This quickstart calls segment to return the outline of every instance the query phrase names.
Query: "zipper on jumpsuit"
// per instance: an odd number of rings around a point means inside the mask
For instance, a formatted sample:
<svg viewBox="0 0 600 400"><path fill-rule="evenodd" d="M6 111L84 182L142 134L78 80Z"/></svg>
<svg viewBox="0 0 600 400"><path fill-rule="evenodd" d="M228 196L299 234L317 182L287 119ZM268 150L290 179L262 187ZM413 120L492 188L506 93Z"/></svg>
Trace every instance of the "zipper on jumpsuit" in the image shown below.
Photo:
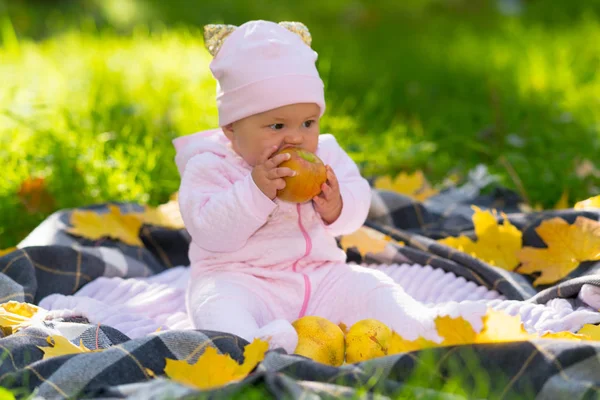
<svg viewBox="0 0 600 400"><path fill-rule="evenodd" d="M293 271L298 273L297 266L300 261L309 255L312 249L312 242L310 237L307 232L302 223L301 212L301 205L297 204L298 219L298 223L301 231L304 237L306 247L304 255L295 261L293 265ZM307 274L303 273L304 281L304 297L303 302L298 318L304 317L307 308L311 293L311 283L309 278Z"/></svg>

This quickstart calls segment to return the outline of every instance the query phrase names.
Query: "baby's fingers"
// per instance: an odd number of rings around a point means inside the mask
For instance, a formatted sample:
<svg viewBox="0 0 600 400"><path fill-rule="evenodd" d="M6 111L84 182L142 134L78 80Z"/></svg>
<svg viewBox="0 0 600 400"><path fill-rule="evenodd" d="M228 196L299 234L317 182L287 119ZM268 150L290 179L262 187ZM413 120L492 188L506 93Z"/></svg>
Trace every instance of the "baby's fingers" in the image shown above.
<svg viewBox="0 0 600 400"><path fill-rule="evenodd" d="M316 195L318 196L314 196L312 200L314 200L313 201L317 207L318 208L322 207L324 205L325 201L321 196L322 195Z"/></svg>
<svg viewBox="0 0 600 400"><path fill-rule="evenodd" d="M333 189L326 183L324 183L321 188L323 197L327 200L331 197L333 193Z"/></svg>
<svg viewBox="0 0 600 400"><path fill-rule="evenodd" d="M292 169L283 167L284 168L275 168L268 170L267 175L268 179L274 180L273 179L281 178L289 176L295 176L296 172Z"/></svg>
<svg viewBox="0 0 600 400"><path fill-rule="evenodd" d="M275 156L269 159L265 162L265 165L266 169L271 169L275 168L280 164L285 161L289 160L292 156L288 153L283 153Z"/></svg>
<svg viewBox="0 0 600 400"><path fill-rule="evenodd" d="M285 180L281 178L277 178L277 179L271 181L274 186L276 190L281 190L285 188L286 186L286 184Z"/></svg>
<svg viewBox="0 0 600 400"><path fill-rule="evenodd" d="M277 152L277 146L273 146L266 148L262 153L258 159L258 164L264 164L269 160L273 153Z"/></svg>
<svg viewBox="0 0 600 400"><path fill-rule="evenodd" d="M339 189L339 183L335 174L332 168L328 165L327 168L327 180L329 185L333 191L335 191Z"/></svg>

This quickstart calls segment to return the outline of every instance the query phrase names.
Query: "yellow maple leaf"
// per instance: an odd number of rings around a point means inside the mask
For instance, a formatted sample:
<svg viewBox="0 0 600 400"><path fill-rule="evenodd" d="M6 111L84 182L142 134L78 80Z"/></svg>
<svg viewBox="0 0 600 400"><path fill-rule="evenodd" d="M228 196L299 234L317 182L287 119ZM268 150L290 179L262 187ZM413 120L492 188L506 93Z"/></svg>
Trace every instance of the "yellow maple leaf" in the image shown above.
<svg viewBox="0 0 600 400"><path fill-rule="evenodd" d="M529 334L524 328L519 315L511 316L505 312L492 309L488 309L483 319L484 325L481 331L475 335L474 343L488 343L501 342L522 341L537 338L539 337L536 335Z"/></svg>
<svg viewBox="0 0 600 400"><path fill-rule="evenodd" d="M567 331L562 331L560 332L546 333L541 336L541 338L548 339L553 339L574 340L592 340L589 336L582 334L581 333L577 334Z"/></svg>
<svg viewBox="0 0 600 400"><path fill-rule="evenodd" d="M392 337L389 343L387 355L415 351L440 346L440 345L432 341L420 337L414 340L410 341L403 338L395 332L393 332Z"/></svg>
<svg viewBox="0 0 600 400"><path fill-rule="evenodd" d="M438 193L438 191L432 188L428 181L426 179L422 171L418 170L412 174L408 174L403 172L397 175L393 180L388 176L381 176L376 179L374 185L376 189L388 190L409 196L417 200L422 201Z"/></svg>
<svg viewBox="0 0 600 400"><path fill-rule="evenodd" d="M165 374L170 378L176 381L196 388L205 389L209 389L222 386L230 382L242 379L263 359L268 348L268 343L256 338L253 342L245 347L244 356L244 362L240 365L227 354L218 354L216 349L212 347L208 347L198 359L195 364L190 364L185 360L180 360L166 359Z"/></svg>
<svg viewBox="0 0 600 400"><path fill-rule="evenodd" d="M600 208L600 195L597 196L593 197L592 197L588 199L578 202L574 205L574 209L582 210L587 209L591 209Z"/></svg>
<svg viewBox="0 0 600 400"><path fill-rule="evenodd" d="M245 347L244 352L244 362L239 366L238 373L245 376L251 372L264 358L269 346L268 342L259 339L255 339L254 341Z"/></svg>
<svg viewBox="0 0 600 400"><path fill-rule="evenodd" d="M30 318L37 313L40 309L39 307L32 304L14 301L9 301L4 303L0 304L0 309L2 309L13 314L17 314L26 318Z"/></svg>
<svg viewBox="0 0 600 400"><path fill-rule="evenodd" d="M180 360L166 359L165 374L172 379L178 382L195 388L206 389L215 388L226 384L237 379L236 371L239 366L232 358L227 355L218 354L216 349L212 347L208 347L195 364L190 364L185 360Z"/></svg>
<svg viewBox="0 0 600 400"><path fill-rule="evenodd" d="M441 345L455 345L473 343L476 337L476 333L470 323L461 317L456 318L452 318L449 316L438 316L435 321L437 331L440 336L444 338L444 339Z"/></svg>
<svg viewBox="0 0 600 400"><path fill-rule="evenodd" d="M586 340L600 340L600 328L593 325L586 325L581 331L576 334L566 331L547 333L541 335L528 333L523 326L520 315L512 316L503 311L488 308L486 312L482 317L483 326L479 332L475 331L470 323L462 317L453 318L449 316L438 316L435 320L436 329L439 336L443 338L442 342L438 343L419 337L414 340L406 340L392 330L392 335L387 344L387 350L385 354L394 354L421 350L426 348L484 343L490 343L524 341L536 339L573 340L579 341ZM374 355L368 358L378 357L382 355Z"/></svg>
<svg viewBox="0 0 600 400"><path fill-rule="evenodd" d="M9 254L17 249L16 247L12 247L10 248L4 249L0 249L0 257L4 256L5 255Z"/></svg>
<svg viewBox="0 0 600 400"><path fill-rule="evenodd" d="M496 210L493 215L490 211L483 211L479 208L473 205L474 213L472 218L477 238L476 242L463 235L458 237L450 237L438 240L438 242L457 249L473 256L483 261L507 270L514 270L519 263L517 252L522 248L522 233L504 217L503 225L499 225L496 220Z"/></svg>
<svg viewBox="0 0 600 400"><path fill-rule="evenodd" d="M176 193L171 196L170 201L155 208L147 206L142 218L144 223L159 226L161 226L172 229L184 229L184 223L180 211L178 200L178 193Z"/></svg>
<svg viewBox="0 0 600 400"><path fill-rule="evenodd" d="M485 316L483 318L484 326L480 333L476 334L474 342L477 343L500 342L520 341L536 339L541 339L584 340L589 340L588 336L581 334L574 334L568 331L564 331L548 333L541 335L528 333L523 326L520 315L511 316L503 311L488 309Z"/></svg>
<svg viewBox="0 0 600 400"><path fill-rule="evenodd" d="M81 345L77 346L71 342L66 338L62 336L56 335L51 335L46 338L47 342L52 346L48 347L44 347L36 346L44 352L43 360L54 357L71 354L75 354L92 352L101 351L99 350L91 350L84 346L80 338L80 344Z"/></svg>
<svg viewBox="0 0 600 400"><path fill-rule="evenodd" d="M415 340L410 341L403 338L395 332L393 332L388 351L388 354L393 354L421 350L427 348L457 345L474 343L476 333L469 322L465 320L461 317L455 318L448 316L438 316L435 320L437 333L444 339L440 344L420 337Z"/></svg>
<svg viewBox="0 0 600 400"><path fill-rule="evenodd" d="M0 327L5 334L9 335L16 332L22 328L28 325L31 319L40 309L36 306L31 304L14 301L11 301L0 304Z"/></svg>
<svg viewBox="0 0 600 400"><path fill-rule="evenodd" d="M394 242L392 238L380 232L368 227L364 226L351 234L342 236L340 242L341 247L345 250L352 248L356 248L363 257L368 253L376 254L382 252L390 242Z"/></svg>
<svg viewBox="0 0 600 400"><path fill-rule="evenodd" d="M580 262L600 260L600 223L584 217L577 217L575 223L570 225L562 218L556 217L551 219L543 221L535 230L546 244L547 248L524 247L517 255L522 264L517 272L529 274L536 272L542 273L533 283L534 286L554 283L565 277L579 266Z"/></svg>
<svg viewBox="0 0 600 400"><path fill-rule="evenodd" d="M119 207L113 205L109 205L109 213L100 214L93 211L77 210L73 211L71 218L71 223L72 227L66 230L72 234L94 240L106 237L122 241L127 244L135 246L144 246L139 237L139 231L142 225L142 220L139 214L121 214Z"/></svg>
<svg viewBox="0 0 600 400"><path fill-rule="evenodd" d="M589 340L600 341L600 326L595 325L591 324L585 324L577 333L583 335L588 336Z"/></svg>

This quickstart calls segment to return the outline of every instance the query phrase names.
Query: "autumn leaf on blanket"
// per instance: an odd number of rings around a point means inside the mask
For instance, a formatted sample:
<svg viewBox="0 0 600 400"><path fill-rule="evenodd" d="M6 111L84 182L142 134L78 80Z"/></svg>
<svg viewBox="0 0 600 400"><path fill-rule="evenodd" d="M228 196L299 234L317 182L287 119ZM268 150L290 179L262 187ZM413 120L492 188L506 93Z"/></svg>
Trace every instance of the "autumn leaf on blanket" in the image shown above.
<svg viewBox="0 0 600 400"><path fill-rule="evenodd" d="M382 252L390 242L394 242L400 245L404 243L394 241L391 237L371 228L364 226L350 234L341 237L340 242L341 247L346 251L351 248L356 248L363 257L368 253L376 254Z"/></svg>
<svg viewBox="0 0 600 400"><path fill-rule="evenodd" d="M437 333L444 339L440 344L420 337L416 340L410 341L404 339L394 332L389 347L389 354L421 350L426 348L481 343L488 343L522 341L542 338L547 339L578 340L600 340L600 328L593 325L587 325L581 331L576 334L566 331L547 333L541 336L528 333L523 326L520 315L512 316L503 311L488 308L483 318L483 328L477 333L468 321L461 317L453 318L449 316L438 316L435 321Z"/></svg>
<svg viewBox="0 0 600 400"><path fill-rule="evenodd" d="M577 217L575 223L570 225L562 218L557 217L543 221L535 230L548 247L542 248L524 247L517 255L522 264L517 273L531 274L535 272L541 272L540 276L533 282L534 286L554 283L565 277L579 266L580 262L600 260L600 223L584 217Z"/></svg>
<svg viewBox="0 0 600 400"><path fill-rule="evenodd" d="M4 249L0 249L0 257L4 256L5 255L9 254L17 249L16 247L12 247L10 248Z"/></svg>
<svg viewBox="0 0 600 400"><path fill-rule="evenodd" d="M212 347L208 347L198 359L195 364L190 364L185 360L180 360L166 359L165 374L170 378L180 383L200 389L208 389L222 386L230 382L242 379L263 359L268 348L268 343L256 338L253 342L245 347L244 356L244 362L240 365L227 354L218 354L216 349Z"/></svg>
<svg viewBox="0 0 600 400"><path fill-rule="evenodd" d="M49 192L46 185L44 178L30 178L23 181L17 193L19 199L29 213L49 213L55 209L55 200Z"/></svg>
<svg viewBox="0 0 600 400"><path fill-rule="evenodd" d="M524 328L519 315L512 316L504 312L489 308L483 318L484 325L481 331L475 335L474 343L487 343L502 342L521 341L540 338L536 335L529 334Z"/></svg>
<svg viewBox="0 0 600 400"><path fill-rule="evenodd" d="M5 335L13 334L30 323L32 317L37 314L40 308L32 304L13 301L9 301L4 303L0 304L0 327Z"/></svg>
<svg viewBox="0 0 600 400"><path fill-rule="evenodd" d="M143 222L152 225L160 226L172 229L184 229L184 223L180 211L178 200L178 193L176 193L171 196L170 201L155 208L151 207L147 207L143 215Z"/></svg>
<svg viewBox="0 0 600 400"><path fill-rule="evenodd" d="M480 333L476 334L474 342L477 343L502 342L521 341L537 339L574 340L579 341L591 339L587 336L580 333L576 334L567 331L551 332L541 335L528 333L524 328L520 315L511 316L505 312L488 308L487 312L483 319L484 326Z"/></svg>
<svg viewBox="0 0 600 400"><path fill-rule="evenodd" d="M444 339L441 345L445 345L447 346L465 344L474 343L476 335L477 335L470 323L462 317L453 318L449 316L438 316L435 321L437 332Z"/></svg>
<svg viewBox="0 0 600 400"><path fill-rule="evenodd" d="M600 326L595 325L591 324L585 324L578 332L578 334L584 335L591 339L592 340L596 341L600 341Z"/></svg>
<svg viewBox="0 0 600 400"><path fill-rule="evenodd" d="M600 208L600 195L594 197L592 197L588 199L578 202L574 205L574 209L581 210L589 209Z"/></svg>
<svg viewBox="0 0 600 400"><path fill-rule="evenodd" d="M450 237L438 240L438 242L469 254L483 261L507 270L514 270L519 263L517 255L522 246L522 233L504 217L503 224L499 225L496 219L496 210L493 214L489 211L482 211L479 207L473 206L474 213L472 218L477 238L476 242L465 236L454 237Z"/></svg>
<svg viewBox="0 0 600 400"><path fill-rule="evenodd" d="M578 341L593 340L589 336L580 333L576 334L569 331L561 331L559 332L552 332L546 333L540 337L544 339L567 340L574 340Z"/></svg>
<svg viewBox="0 0 600 400"><path fill-rule="evenodd" d="M135 246L144 246L139 237L139 231L142 225L142 221L139 214L121 214L119 207L112 205L108 205L110 212L101 214L93 211L77 210L73 211L71 218L71 223L72 227L66 230L72 234L94 240L106 237L122 241L127 244Z"/></svg>
<svg viewBox="0 0 600 400"><path fill-rule="evenodd" d="M391 342L389 348L389 354L421 350L427 348L475 343L476 333L470 323L461 317L453 318L449 316L438 316L435 320L436 329L438 333L443 339L442 343L438 343L419 337L418 339L411 341L404 339L395 332L393 333Z"/></svg>
<svg viewBox="0 0 600 400"><path fill-rule="evenodd" d="M419 201L423 201L428 198L438 193L438 191L432 188L428 181L426 179L422 171L418 170L412 174L408 174L403 172L397 175L393 180L388 176L378 177L375 181L374 185L376 189L379 189L392 191L409 196Z"/></svg>
<svg viewBox="0 0 600 400"><path fill-rule="evenodd" d="M43 359L48 359L53 357L71 354L76 354L94 352L102 350L91 350L84 346L80 338L80 345L78 346L69 341L66 337L58 335L49 335L46 339L50 346L46 347L36 346L45 353L44 354Z"/></svg>
<svg viewBox="0 0 600 400"><path fill-rule="evenodd" d="M548 333L541 336L537 334L531 334L526 331L523 326L520 315L511 316L505 312L488 308L486 314L483 318L484 325L482 330L475 337L474 343L487 343L519 341L538 339L543 338L543 339L582 340L589 340L589 338L581 334L574 334L568 331L564 331Z"/></svg>
<svg viewBox="0 0 600 400"><path fill-rule="evenodd" d="M437 347L441 345L420 337L414 340L410 341L403 338L395 332L393 332L389 345L387 355L416 351L428 348Z"/></svg>

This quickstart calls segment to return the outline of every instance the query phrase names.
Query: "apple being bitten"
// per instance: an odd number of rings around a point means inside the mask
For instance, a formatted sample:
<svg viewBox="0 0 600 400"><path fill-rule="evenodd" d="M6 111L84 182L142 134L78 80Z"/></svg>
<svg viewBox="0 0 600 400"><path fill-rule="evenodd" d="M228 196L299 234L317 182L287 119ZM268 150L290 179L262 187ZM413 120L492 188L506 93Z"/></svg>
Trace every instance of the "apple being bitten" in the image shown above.
<svg viewBox="0 0 600 400"><path fill-rule="evenodd" d="M320 193L322 184L327 180L327 172L324 163L314 154L308 151L293 147L289 147L279 151L275 154L289 153L292 158L280 164L279 167L286 167L295 171L296 175L292 177L285 177L286 184L285 188L277 192L277 197L284 201L294 203L303 203L309 201Z"/></svg>

